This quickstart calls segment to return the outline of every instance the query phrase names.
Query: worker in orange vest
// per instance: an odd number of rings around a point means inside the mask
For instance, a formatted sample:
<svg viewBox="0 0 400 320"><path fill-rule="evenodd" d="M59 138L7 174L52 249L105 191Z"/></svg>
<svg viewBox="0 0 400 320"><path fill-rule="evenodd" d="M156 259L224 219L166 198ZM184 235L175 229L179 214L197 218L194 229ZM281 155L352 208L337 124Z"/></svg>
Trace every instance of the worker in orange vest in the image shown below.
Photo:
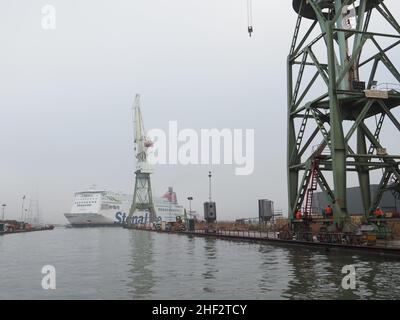
<svg viewBox="0 0 400 320"><path fill-rule="evenodd" d="M302 219L302 215L301 211L297 211L295 216L297 220L301 220Z"/></svg>
<svg viewBox="0 0 400 320"><path fill-rule="evenodd" d="M328 205L325 210L326 218L331 218L332 220L333 216L333 212L332 209L330 205Z"/></svg>
<svg viewBox="0 0 400 320"><path fill-rule="evenodd" d="M377 207L376 211L375 209L375 214L376 218L382 218L384 217L384 213L382 209L379 207Z"/></svg>

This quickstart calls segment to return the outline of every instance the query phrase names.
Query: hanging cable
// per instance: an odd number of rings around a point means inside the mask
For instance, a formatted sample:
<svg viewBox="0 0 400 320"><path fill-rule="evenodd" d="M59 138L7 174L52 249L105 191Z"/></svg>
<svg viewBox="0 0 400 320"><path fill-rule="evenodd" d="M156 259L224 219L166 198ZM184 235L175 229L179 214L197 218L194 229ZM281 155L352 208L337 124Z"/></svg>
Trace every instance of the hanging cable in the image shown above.
<svg viewBox="0 0 400 320"><path fill-rule="evenodd" d="M252 14L252 0L247 0L247 4L248 22L248 32L250 37L251 37L254 30L253 31Z"/></svg>

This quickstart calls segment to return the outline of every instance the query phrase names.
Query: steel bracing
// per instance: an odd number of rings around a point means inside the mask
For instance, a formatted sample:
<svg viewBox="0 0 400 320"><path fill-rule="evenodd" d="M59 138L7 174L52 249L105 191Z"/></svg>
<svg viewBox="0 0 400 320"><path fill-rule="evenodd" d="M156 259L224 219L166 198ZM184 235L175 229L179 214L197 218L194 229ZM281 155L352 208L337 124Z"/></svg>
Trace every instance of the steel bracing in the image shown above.
<svg viewBox="0 0 400 320"><path fill-rule="evenodd" d="M143 224L155 222L157 218L152 195L151 181L150 177L152 173L152 169L148 161L148 151L153 146L153 142L147 137L144 128L141 110L140 95L136 95L134 106L135 118L135 136L134 140L135 144L135 149L137 164L137 169L135 173L135 186L133 200L128 217L125 224L129 227L133 225L136 212L142 212L144 211L148 213L148 220L142 222Z"/></svg>
<svg viewBox="0 0 400 320"><path fill-rule="evenodd" d="M400 155L385 149L385 142L381 138L381 128L390 123L400 132L400 123L393 113L393 109L400 105L400 73L390 57L395 52L399 57L400 27L383 0L293 0L293 7L298 16L287 64L288 80L288 150L287 154L288 174L289 208L293 222L297 211L311 211L311 206L307 197L307 189L315 187L316 182L326 192L332 204L335 224L345 226L349 216L346 196L347 172L357 172L365 213L367 217L378 206L384 191L390 187L398 189ZM376 170L383 173L377 194L372 196L370 190L370 173ZM392 32L388 33L374 32L371 21L374 18L379 19L379 26L386 24ZM389 80L395 83L390 85L381 85Z"/></svg>
<svg viewBox="0 0 400 320"><path fill-rule="evenodd" d="M149 215L148 214L148 219L147 223L155 222L157 217L156 214L153 201L151 184L150 173L143 173L138 171L136 172L135 187L133 201L129 214L127 221L128 226L132 226L134 216L136 212L141 211L147 211Z"/></svg>

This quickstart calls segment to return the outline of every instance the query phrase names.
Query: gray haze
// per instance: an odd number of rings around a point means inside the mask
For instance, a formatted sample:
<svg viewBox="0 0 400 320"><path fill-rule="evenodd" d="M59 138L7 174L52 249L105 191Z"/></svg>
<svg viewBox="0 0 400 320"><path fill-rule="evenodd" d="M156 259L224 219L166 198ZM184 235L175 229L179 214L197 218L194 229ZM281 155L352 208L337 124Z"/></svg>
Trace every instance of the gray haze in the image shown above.
<svg viewBox="0 0 400 320"><path fill-rule="evenodd" d="M161 195L170 185L176 189L180 203L187 205L187 196L194 196L193 208L201 212L202 203L208 196L207 172L211 168L214 173L214 197L217 202L220 219L257 216L257 198L274 199L276 208L286 209L286 58L296 17L289 0L277 2L254 0L254 36L250 39L247 33L246 0L48 0L13 0L0 3L0 36L2 44L0 54L0 178L0 202L7 204L7 217L20 217L22 196L39 201L41 214L48 222L67 223L62 214L70 210L73 192L95 185L99 188L132 192L134 180L132 105L136 92L142 95L145 129L158 128L167 129L169 120L177 120L180 129L223 128L256 129L255 171L251 176L236 177L233 166L158 166L152 180L156 195ZM57 29L53 31L41 29L42 5L53 4L57 11ZM399 18L400 8L399 1L387 0L388 4Z"/></svg>

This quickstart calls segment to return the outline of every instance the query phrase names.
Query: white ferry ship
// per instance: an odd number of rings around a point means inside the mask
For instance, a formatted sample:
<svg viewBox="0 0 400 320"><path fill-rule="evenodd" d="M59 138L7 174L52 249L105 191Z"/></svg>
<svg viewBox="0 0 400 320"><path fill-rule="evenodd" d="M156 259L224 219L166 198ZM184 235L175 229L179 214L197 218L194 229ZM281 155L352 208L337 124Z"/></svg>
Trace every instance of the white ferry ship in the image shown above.
<svg viewBox="0 0 400 320"><path fill-rule="evenodd" d="M75 193L71 212L64 214L71 227L86 227L109 226L117 226L123 224L128 216L132 202L133 196L125 194L101 190L86 190ZM153 199L157 217L159 221L171 222L176 221L177 216L184 217L184 207L178 204L177 197L171 186L166 193L160 198ZM133 223L141 224L149 222L148 213L142 212L137 212L133 218Z"/></svg>

